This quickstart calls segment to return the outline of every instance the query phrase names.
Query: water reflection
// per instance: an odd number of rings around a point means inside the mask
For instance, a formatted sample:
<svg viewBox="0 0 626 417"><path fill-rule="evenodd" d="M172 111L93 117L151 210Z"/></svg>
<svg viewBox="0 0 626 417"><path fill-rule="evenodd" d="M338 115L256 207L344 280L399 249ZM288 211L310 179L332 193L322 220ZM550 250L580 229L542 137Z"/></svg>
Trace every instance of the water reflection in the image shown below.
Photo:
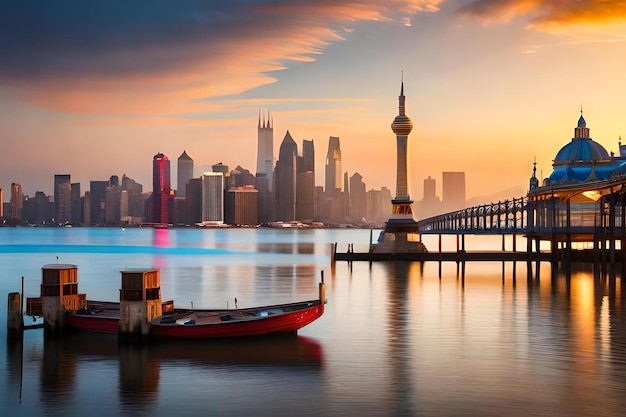
<svg viewBox="0 0 626 417"><path fill-rule="evenodd" d="M105 403L116 395L119 402L119 409L127 413L151 414L160 398L170 387L170 380L162 381L164 369L174 366L178 369L188 367L197 371L204 368L210 371L227 367L234 371L259 366L268 377L278 369L319 372L324 365L322 346L313 339L292 335L208 341L179 342L171 341L140 346L119 344L115 335L77 333L62 339L45 340L40 372L41 392L41 407L52 412L62 414L75 403L86 401L81 395L91 396ZM110 391L110 381L117 379L117 393ZM106 413L115 413L115 408L110 408ZM192 379L188 383L196 384L198 380Z"/></svg>
<svg viewBox="0 0 626 417"><path fill-rule="evenodd" d="M411 315L411 303L410 299L412 288L421 277L423 272L422 263L414 262L395 262L387 264L388 290L389 321L387 338L389 346L389 369L391 374L390 383L391 392L393 396L391 400L392 408L390 415L404 416L417 415L416 402L419 396L413 383L412 366L411 362L415 360L411 351L411 329L409 323Z"/></svg>

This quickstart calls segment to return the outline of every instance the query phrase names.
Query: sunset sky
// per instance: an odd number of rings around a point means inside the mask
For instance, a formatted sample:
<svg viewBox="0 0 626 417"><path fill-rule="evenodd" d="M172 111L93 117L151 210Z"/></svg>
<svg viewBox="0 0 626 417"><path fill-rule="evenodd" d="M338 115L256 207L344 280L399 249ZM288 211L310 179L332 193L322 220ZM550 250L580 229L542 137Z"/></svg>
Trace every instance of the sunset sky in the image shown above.
<svg viewBox="0 0 626 417"><path fill-rule="evenodd" d="M362 174L368 190L386 185L395 193L395 137L389 126L398 112L398 96L403 76L408 114L415 126L409 138L411 195L416 201L423 197L423 178L436 178L440 197L442 171L466 171L467 198L506 192L513 198L526 192L535 157L539 177L549 176L554 155L572 138L582 105L592 138L616 153L619 137L626 134L626 2L615 0L341 0L273 0L193 1L147 0L94 2L81 0L3 1L0 17L0 184L7 202L11 182L20 182L27 196L40 190L53 195L53 174L68 174L87 191L91 180L106 180L112 175L129 175L150 192L152 156L161 151L172 159L172 184L176 184L176 159L185 150L194 159L196 176L218 162L255 171L259 109L273 115L275 156L287 129L301 148L303 138L315 140L317 185L322 185L329 136L340 136L344 171Z"/></svg>

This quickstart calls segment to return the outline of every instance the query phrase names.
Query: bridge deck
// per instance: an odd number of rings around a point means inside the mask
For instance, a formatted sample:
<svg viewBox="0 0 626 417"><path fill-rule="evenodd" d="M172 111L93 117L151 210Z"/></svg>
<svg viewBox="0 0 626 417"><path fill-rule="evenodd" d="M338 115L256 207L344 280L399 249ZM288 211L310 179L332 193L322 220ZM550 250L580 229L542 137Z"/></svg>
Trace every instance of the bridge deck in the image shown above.
<svg viewBox="0 0 626 417"><path fill-rule="evenodd" d="M488 251L477 252L471 251L461 251L457 252L438 252L416 253L386 253L356 252L334 253L334 261L390 261L394 260L409 261L453 261L457 262L478 261L550 261L552 254L545 252L538 253L516 252Z"/></svg>

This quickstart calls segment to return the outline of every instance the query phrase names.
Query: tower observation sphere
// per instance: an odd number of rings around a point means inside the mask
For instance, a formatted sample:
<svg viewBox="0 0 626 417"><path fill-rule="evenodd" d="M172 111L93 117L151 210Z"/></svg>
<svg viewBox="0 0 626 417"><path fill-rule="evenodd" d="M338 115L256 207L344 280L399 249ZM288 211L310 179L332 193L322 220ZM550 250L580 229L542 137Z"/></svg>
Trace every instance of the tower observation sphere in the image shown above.
<svg viewBox="0 0 626 417"><path fill-rule="evenodd" d="M408 136L412 130L413 124L410 118L406 115L405 104L405 97L403 91L403 82L401 85L401 92L399 98L399 114L395 118L391 126L394 133L399 136Z"/></svg>

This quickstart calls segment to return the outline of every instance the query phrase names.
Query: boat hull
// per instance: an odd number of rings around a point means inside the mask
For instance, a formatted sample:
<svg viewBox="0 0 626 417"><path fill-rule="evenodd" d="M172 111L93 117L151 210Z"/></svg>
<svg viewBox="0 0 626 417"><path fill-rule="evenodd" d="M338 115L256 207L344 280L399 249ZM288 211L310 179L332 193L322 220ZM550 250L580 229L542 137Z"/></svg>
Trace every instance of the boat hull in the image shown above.
<svg viewBox="0 0 626 417"><path fill-rule="evenodd" d="M289 306L293 307L295 311L286 311L279 314L254 317L229 321L220 321L208 323L179 324L175 323L162 323L162 318L158 318L152 321L150 331L152 337L166 339L196 339L229 338L284 333L293 333L314 321L324 313L324 304L316 300L292 305L274 306L249 310L242 310L242 312L259 312L281 308L289 309ZM211 309L196 312L212 313ZM226 315L229 312L220 312Z"/></svg>
<svg viewBox="0 0 626 417"><path fill-rule="evenodd" d="M238 310L174 310L170 314L159 317L151 321L150 331L151 337L158 339L199 339L228 338L285 333L295 333L301 328L318 319L324 313L324 304L317 300L303 302ZM65 324L76 330L105 333L117 334L119 325L119 303L107 303L105 308L65 313ZM217 317L234 317L227 321L218 320L208 323L187 321L187 324L179 324L172 320L173 315L184 317L210 315ZM240 315L248 315L244 319L236 318Z"/></svg>
<svg viewBox="0 0 626 417"><path fill-rule="evenodd" d="M118 331L119 317L106 317L92 316L85 314L77 314L73 313L71 314L66 314L65 319L66 324L77 330L84 331L89 331L105 333L117 333Z"/></svg>

